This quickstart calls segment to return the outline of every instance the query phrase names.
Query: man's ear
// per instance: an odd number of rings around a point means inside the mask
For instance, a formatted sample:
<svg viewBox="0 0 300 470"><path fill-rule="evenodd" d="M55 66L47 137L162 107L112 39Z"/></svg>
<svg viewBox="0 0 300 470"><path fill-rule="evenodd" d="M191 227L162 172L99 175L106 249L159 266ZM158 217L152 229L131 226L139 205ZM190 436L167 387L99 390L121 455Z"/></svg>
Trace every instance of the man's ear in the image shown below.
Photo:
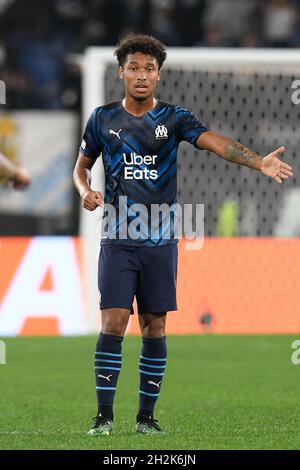
<svg viewBox="0 0 300 470"><path fill-rule="evenodd" d="M161 77L160 72L159 70L157 81L161 80L160 79L160 75Z"/></svg>
<svg viewBox="0 0 300 470"><path fill-rule="evenodd" d="M122 79L124 78L123 68L120 66L119 69L119 78Z"/></svg>

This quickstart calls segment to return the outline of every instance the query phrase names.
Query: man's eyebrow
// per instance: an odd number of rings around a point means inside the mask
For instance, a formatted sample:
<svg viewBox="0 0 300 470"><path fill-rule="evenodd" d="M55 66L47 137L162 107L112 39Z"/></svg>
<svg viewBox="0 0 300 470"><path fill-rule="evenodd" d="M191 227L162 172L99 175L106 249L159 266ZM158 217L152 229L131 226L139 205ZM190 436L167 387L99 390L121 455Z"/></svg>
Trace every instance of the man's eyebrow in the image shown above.
<svg viewBox="0 0 300 470"><path fill-rule="evenodd" d="M139 65L139 63L135 61L131 61L127 64L130 65ZM149 62L145 65L150 66L155 66L155 63L153 62Z"/></svg>

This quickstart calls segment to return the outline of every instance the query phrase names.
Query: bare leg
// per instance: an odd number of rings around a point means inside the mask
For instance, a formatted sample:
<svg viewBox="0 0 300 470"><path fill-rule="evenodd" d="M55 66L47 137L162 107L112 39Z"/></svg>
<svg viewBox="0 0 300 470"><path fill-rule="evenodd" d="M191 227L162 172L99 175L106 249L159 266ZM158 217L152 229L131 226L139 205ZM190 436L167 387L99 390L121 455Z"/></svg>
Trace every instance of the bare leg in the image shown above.
<svg viewBox="0 0 300 470"><path fill-rule="evenodd" d="M101 310L101 331L103 334L107 334L119 336L124 336L128 323L130 316L130 310L122 308L112 308L108 309Z"/></svg>
<svg viewBox="0 0 300 470"><path fill-rule="evenodd" d="M166 316L166 312L162 313L154 314L146 313L139 316L139 322L142 336L145 338L159 338L165 336Z"/></svg>

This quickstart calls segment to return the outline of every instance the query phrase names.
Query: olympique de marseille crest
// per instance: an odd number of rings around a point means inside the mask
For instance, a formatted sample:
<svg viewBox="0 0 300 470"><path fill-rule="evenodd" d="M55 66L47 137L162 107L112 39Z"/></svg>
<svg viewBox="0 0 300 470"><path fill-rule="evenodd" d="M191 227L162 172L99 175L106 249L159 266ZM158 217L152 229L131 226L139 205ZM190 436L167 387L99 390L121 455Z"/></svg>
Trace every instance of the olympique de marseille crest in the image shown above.
<svg viewBox="0 0 300 470"><path fill-rule="evenodd" d="M167 139L168 137L168 132L167 128L163 125L157 125L157 126L155 130L155 138L158 139Z"/></svg>

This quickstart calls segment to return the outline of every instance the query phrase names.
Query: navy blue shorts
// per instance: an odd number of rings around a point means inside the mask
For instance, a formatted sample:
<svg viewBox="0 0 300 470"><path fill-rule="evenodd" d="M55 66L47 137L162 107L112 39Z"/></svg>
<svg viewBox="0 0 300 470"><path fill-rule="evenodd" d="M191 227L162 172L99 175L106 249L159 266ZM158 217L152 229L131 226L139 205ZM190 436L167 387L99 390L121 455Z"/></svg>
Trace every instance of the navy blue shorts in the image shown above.
<svg viewBox="0 0 300 470"><path fill-rule="evenodd" d="M146 313L160 313L173 310L177 310L176 295L177 265L177 244L169 244L155 247L135 247L116 245L107 245L101 246L98 267L98 284L100 295L100 309L115 308L124 308L133 311L132 307L135 295L137 302L139 314Z"/></svg>

